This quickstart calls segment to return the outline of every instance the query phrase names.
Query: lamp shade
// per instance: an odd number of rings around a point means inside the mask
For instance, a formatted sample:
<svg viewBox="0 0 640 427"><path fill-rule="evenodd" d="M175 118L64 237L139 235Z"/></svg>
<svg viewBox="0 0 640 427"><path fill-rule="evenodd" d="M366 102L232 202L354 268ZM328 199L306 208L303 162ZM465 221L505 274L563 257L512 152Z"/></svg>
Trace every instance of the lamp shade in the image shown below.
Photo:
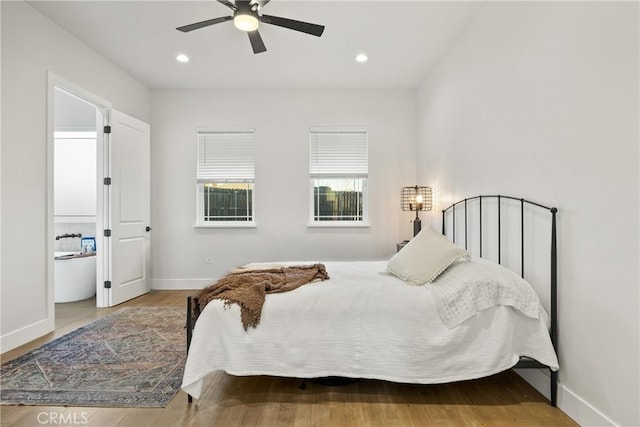
<svg viewBox="0 0 640 427"><path fill-rule="evenodd" d="M410 187L403 187L401 194L401 207L403 211L430 211L432 208L432 188L425 186L416 186Z"/></svg>

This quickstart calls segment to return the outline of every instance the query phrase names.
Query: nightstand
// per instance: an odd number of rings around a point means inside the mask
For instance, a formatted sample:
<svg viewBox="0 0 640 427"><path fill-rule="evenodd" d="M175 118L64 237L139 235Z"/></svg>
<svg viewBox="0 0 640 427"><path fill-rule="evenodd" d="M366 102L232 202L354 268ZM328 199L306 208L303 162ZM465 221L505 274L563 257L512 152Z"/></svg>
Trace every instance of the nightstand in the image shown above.
<svg viewBox="0 0 640 427"><path fill-rule="evenodd" d="M397 252L399 252L409 241L408 239L396 244L397 248Z"/></svg>

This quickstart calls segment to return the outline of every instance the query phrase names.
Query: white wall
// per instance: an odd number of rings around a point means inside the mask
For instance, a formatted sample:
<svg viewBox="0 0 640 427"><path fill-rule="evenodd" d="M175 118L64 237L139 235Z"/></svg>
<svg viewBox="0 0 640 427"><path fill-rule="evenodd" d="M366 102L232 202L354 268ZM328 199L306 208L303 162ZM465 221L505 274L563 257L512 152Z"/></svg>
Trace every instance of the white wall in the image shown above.
<svg viewBox="0 0 640 427"><path fill-rule="evenodd" d="M113 107L149 122L149 91L122 71L23 2L4 1L0 3L1 13L2 155L1 181L2 229L1 327L0 331L2 351L6 351L44 333L53 327L52 313L48 313L46 236L54 231L47 228L47 71L50 71L111 102Z"/></svg>
<svg viewBox="0 0 640 427"><path fill-rule="evenodd" d="M512 194L559 207L559 330L560 381L559 406L582 425L639 425L639 282L639 151L638 58L639 52L638 3L582 2L486 3L467 29L426 78L419 92L418 170L421 180L436 187L439 197L437 210L458 198L485 193Z"/></svg>
<svg viewBox="0 0 640 427"><path fill-rule="evenodd" d="M255 261L290 260L380 259L391 256L395 251L395 243L410 236L412 226L399 209L400 187L415 184L415 92L406 90L252 90L168 91L154 90L152 94L152 226L152 288L198 288L243 263ZM369 132L369 186L370 228L326 229L308 228L308 132L310 126L366 126ZM256 229L198 229L193 227L195 220L195 193L196 127L250 125L256 128Z"/></svg>

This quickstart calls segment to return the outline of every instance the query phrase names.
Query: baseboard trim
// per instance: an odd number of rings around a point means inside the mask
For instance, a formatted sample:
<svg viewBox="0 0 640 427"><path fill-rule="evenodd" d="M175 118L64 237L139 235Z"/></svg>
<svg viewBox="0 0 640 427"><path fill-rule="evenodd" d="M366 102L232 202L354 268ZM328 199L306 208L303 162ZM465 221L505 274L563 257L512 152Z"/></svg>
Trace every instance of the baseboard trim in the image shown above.
<svg viewBox="0 0 640 427"><path fill-rule="evenodd" d="M202 289L214 283L216 279L151 279L150 285L152 290L183 290Z"/></svg>
<svg viewBox="0 0 640 427"><path fill-rule="evenodd" d="M558 384L557 406L561 410L575 421L582 426L597 426L601 427L619 425L612 420L584 399L562 384ZM515 371L524 379L548 399L550 398L550 378L548 370L528 369L516 369Z"/></svg>
<svg viewBox="0 0 640 427"><path fill-rule="evenodd" d="M4 354L4 353L14 349L31 341L41 337L53 331L55 328L48 319L44 319L26 326L19 329L0 336L0 353Z"/></svg>
<svg viewBox="0 0 640 427"><path fill-rule="evenodd" d="M561 405L559 405L562 410L579 424L582 426L596 426L600 427L607 426L616 426L620 425L604 414L576 393L564 386L559 389L559 401L561 401Z"/></svg>

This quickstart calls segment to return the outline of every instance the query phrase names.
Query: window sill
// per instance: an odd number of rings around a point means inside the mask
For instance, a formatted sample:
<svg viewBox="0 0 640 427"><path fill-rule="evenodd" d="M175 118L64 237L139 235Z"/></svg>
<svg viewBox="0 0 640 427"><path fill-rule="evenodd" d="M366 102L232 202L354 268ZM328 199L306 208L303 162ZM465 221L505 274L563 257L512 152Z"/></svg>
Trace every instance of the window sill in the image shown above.
<svg viewBox="0 0 640 427"><path fill-rule="evenodd" d="M307 225L308 228L369 228L371 223L364 221L366 222L341 221L322 221L318 222L309 222Z"/></svg>
<svg viewBox="0 0 640 427"><path fill-rule="evenodd" d="M243 223L235 222L221 222L219 223L211 224L207 223L207 224L198 223L194 224L193 228L257 228L257 224L254 222L247 222Z"/></svg>

